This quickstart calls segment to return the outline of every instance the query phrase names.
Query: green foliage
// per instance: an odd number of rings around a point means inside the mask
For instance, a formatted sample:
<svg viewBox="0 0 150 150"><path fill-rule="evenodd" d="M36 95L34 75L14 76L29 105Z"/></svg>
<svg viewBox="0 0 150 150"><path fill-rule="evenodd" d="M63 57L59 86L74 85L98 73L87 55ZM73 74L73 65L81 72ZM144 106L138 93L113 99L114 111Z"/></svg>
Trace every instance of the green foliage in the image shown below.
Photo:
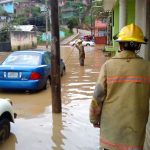
<svg viewBox="0 0 150 150"><path fill-rule="evenodd" d="M8 32L0 32L0 42L4 42L9 41L9 36Z"/></svg>
<svg viewBox="0 0 150 150"><path fill-rule="evenodd" d="M68 1L66 5L66 6L71 7L77 8L81 7L85 7L84 6L82 2L75 2L77 3L70 1Z"/></svg>
<svg viewBox="0 0 150 150"><path fill-rule="evenodd" d="M100 19L105 18L106 18L110 16L110 12L106 11L105 12L102 6L103 6L103 1L95 1L92 5L91 9L91 13L93 17L94 18L99 19L102 18Z"/></svg>
<svg viewBox="0 0 150 150"><path fill-rule="evenodd" d="M20 24L18 25L29 24L30 24L38 26L43 29L43 25L45 28L45 16L42 16L46 14L41 14L40 9L39 7L29 7L31 8L26 8L21 11L23 12L21 12L15 16L14 17L14 21L13 19L12 24L16 25Z"/></svg>
<svg viewBox="0 0 150 150"><path fill-rule="evenodd" d="M69 18L70 20L72 17L76 17L82 21L83 16L85 15L85 11L87 7L88 6L84 5L82 0L75 2L73 1L75 0L67 0L66 4L62 7L61 6L60 10L64 10L64 13L62 14L60 14L60 18L63 20L65 18L65 21L62 22L65 24L66 24L66 22L69 22L67 21L66 20L67 19ZM65 9L71 10L70 11L70 13L66 14Z"/></svg>
<svg viewBox="0 0 150 150"><path fill-rule="evenodd" d="M0 34L0 42L4 42L9 41L9 28L10 27L6 26L5 27L1 29Z"/></svg>
<svg viewBox="0 0 150 150"><path fill-rule="evenodd" d="M78 25L78 19L79 18L73 17L69 19L67 23L67 25L70 30L70 32L74 32L71 30Z"/></svg>
<svg viewBox="0 0 150 150"><path fill-rule="evenodd" d="M42 40L42 36L37 36L37 41L38 45L46 45L46 42Z"/></svg>
<svg viewBox="0 0 150 150"><path fill-rule="evenodd" d="M91 16L86 16L83 23L87 25L90 25L91 23Z"/></svg>
<svg viewBox="0 0 150 150"><path fill-rule="evenodd" d="M65 32L65 38L71 36L72 34L72 32L69 32L71 31L65 28L60 28L61 31Z"/></svg>
<svg viewBox="0 0 150 150"><path fill-rule="evenodd" d="M15 19L11 22L15 25L19 25L24 24L25 20L26 22L27 17L20 15L16 17L13 18Z"/></svg>
<svg viewBox="0 0 150 150"><path fill-rule="evenodd" d="M31 7L30 10L32 12L32 16L36 16L35 17L40 15L41 14L40 9L39 7Z"/></svg>
<svg viewBox="0 0 150 150"><path fill-rule="evenodd" d="M8 16L8 14L1 5L0 8L0 15L4 16Z"/></svg>

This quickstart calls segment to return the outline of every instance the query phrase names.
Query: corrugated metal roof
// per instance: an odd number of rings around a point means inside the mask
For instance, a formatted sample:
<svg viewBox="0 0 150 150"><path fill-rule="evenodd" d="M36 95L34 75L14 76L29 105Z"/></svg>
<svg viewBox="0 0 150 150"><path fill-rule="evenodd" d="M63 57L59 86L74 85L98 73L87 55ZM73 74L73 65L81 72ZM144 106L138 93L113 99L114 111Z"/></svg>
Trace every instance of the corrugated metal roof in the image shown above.
<svg viewBox="0 0 150 150"><path fill-rule="evenodd" d="M16 25L18 26L14 26L15 29L19 31L33 31L36 27L33 25Z"/></svg>

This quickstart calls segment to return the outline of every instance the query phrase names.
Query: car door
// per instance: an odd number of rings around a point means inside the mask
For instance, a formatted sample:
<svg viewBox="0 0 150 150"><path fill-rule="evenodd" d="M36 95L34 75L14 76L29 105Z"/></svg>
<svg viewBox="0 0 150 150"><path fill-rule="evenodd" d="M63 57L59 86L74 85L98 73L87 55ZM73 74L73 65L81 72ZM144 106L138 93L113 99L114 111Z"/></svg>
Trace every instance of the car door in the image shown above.
<svg viewBox="0 0 150 150"><path fill-rule="evenodd" d="M45 66L46 64L45 73L46 77L51 76L51 60L50 56L48 52L44 53L43 61Z"/></svg>

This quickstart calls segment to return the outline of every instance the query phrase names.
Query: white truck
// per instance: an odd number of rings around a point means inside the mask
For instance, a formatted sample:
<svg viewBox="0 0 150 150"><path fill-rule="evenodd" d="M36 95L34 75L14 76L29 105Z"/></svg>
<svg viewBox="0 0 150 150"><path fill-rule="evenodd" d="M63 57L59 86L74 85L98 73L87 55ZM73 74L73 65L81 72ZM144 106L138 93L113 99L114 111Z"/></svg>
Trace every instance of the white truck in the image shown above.
<svg viewBox="0 0 150 150"><path fill-rule="evenodd" d="M13 122L14 124L14 118L18 117L17 116L17 114L13 112L12 103L10 100L6 99L1 99L0 97L0 142L1 142L5 140L9 137L10 133L10 122Z"/></svg>

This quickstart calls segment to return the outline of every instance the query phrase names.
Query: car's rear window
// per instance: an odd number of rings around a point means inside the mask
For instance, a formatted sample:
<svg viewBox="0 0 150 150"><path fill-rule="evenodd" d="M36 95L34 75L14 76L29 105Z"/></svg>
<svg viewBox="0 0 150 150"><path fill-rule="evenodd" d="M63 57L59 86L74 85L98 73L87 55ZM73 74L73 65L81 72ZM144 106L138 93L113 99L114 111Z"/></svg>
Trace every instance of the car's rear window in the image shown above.
<svg viewBox="0 0 150 150"><path fill-rule="evenodd" d="M2 64L3 65L39 65L40 61L40 54L36 54L30 53L32 54L12 54L9 56L7 58Z"/></svg>

